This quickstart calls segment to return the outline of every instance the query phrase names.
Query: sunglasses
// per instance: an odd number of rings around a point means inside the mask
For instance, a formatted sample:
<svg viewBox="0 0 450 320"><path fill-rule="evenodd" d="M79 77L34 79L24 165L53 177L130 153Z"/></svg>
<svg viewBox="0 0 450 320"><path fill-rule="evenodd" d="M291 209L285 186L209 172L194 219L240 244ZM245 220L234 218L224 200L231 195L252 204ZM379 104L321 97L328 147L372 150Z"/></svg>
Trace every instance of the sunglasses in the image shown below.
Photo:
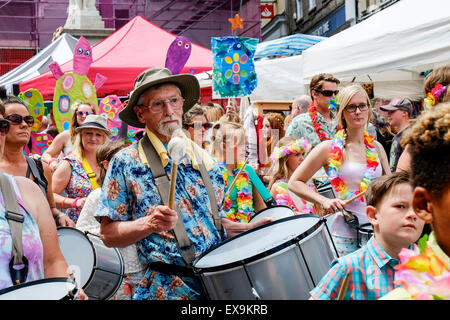
<svg viewBox="0 0 450 320"><path fill-rule="evenodd" d="M92 112L86 111L87 112L83 111L78 111L76 112L77 116L82 117L80 116L85 116L93 114Z"/></svg>
<svg viewBox="0 0 450 320"><path fill-rule="evenodd" d="M8 119L12 124L16 125L20 125L23 121L30 127L32 127L33 126L35 121L33 117L34 116L29 115L25 116L24 117L18 114L11 114L6 117L7 121Z"/></svg>
<svg viewBox="0 0 450 320"><path fill-rule="evenodd" d="M5 119L0 119L0 135L4 136L7 135L10 129L11 122Z"/></svg>
<svg viewBox="0 0 450 320"><path fill-rule="evenodd" d="M331 97L333 94L336 95L339 93L339 90L334 91L332 90L325 90L313 89L317 92L318 92L327 97Z"/></svg>
<svg viewBox="0 0 450 320"><path fill-rule="evenodd" d="M188 124L187 127L194 128L202 127L207 130L211 128L212 126L212 124L208 122L201 124L200 123L196 123Z"/></svg>

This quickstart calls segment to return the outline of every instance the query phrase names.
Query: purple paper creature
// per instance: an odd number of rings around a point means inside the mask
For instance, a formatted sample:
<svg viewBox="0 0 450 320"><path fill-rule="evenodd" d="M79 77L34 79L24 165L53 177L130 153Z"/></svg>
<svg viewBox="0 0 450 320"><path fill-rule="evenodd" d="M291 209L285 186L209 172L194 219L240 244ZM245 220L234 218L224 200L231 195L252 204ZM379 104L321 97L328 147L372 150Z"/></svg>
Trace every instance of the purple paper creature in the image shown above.
<svg viewBox="0 0 450 320"><path fill-rule="evenodd" d="M192 44L191 44L190 40L182 36L177 36L171 44L168 49L166 58L165 67L171 70L172 74L179 74L185 65L190 55L191 51Z"/></svg>

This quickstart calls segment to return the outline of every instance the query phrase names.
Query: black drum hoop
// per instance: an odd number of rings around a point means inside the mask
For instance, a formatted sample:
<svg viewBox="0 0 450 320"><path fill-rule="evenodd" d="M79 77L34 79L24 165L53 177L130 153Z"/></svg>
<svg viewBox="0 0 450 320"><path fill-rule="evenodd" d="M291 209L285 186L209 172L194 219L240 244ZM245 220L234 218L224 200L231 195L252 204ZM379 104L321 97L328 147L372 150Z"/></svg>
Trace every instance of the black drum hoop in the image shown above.
<svg viewBox="0 0 450 320"><path fill-rule="evenodd" d="M48 283L53 283L57 282L57 283L61 282L70 283L70 278L58 277L54 277L56 278L48 278L37 280L27 282L16 285L11 286L0 290L0 296L7 293L21 289L39 284ZM77 290L76 284L74 282L74 291ZM60 298L63 300L64 296ZM69 292L67 292L67 295L69 295Z"/></svg>
<svg viewBox="0 0 450 320"><path fill-rule="evenodd" d="M284 207L292 211L293 213L293 215L295 215L295 211L290 207L285 205L275 205L277 206L267 207L261 210L256 213L251 217L250 221L265 211L275 208L282 207Z"/></svg>
<svg viewBox="0 0 450 320"><path fill-rule="evenodd" d="M325 221L314 214L301 214L303 215L298 215L281 219L267 223L242 233L226 240L212 247L203 253L193 261L192 266L194 273L199 275L204 272L213 272L225 270L244 265L255 261L273 254L281 250L297 243L310 235L320 228L320 227ZM270 226L292 220L301 219L308 217L313 217L318 219L318 222L301 234L273 248L241 260L229 263L218 266L198 268L194 266L201 258L223 245L231 241L233 241L250 233Z"/></svg>

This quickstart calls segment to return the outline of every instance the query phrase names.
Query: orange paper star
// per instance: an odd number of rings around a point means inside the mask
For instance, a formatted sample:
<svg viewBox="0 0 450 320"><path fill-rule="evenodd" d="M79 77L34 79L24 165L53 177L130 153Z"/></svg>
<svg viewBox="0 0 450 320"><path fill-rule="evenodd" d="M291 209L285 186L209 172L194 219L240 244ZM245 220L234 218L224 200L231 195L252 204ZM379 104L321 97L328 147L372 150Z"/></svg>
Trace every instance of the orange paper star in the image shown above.
<svg viewBox="0 0 450 320"><path fill-rule="evenodd" d="M245 20L238 15L240 14L236 14L234 18L229 18L228 20L232 25L232 29L233 31L239 28L242 29L243 29L242 21L243 23L244 21Z"/></svg>

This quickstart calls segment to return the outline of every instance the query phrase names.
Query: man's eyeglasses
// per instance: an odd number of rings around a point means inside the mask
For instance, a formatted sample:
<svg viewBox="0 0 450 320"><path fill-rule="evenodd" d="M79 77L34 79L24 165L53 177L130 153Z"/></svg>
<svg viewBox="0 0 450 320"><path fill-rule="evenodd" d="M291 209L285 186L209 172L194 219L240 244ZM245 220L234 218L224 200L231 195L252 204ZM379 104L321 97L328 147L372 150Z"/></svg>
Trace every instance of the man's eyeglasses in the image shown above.
<svg viewBox="0 0 450 320"><path fill-rule="evenodd" d="M166 103L170 105L173 109L178 110L182 108L184 101L184 99L180 96L174 96L167 99L162 99L151 101L150 105L141 105L141 107L144 107L149 109L154 113L161 113L163 110L164 106Z"/></svg>
<svg viewBox="0 0 450 320"><path fill-rule="evenodd" d="M4 136L7 135L10 129L11 122L5 119L0 119L0 135Z"/></svg>
<svg viewBox="0 0 450 320"><path fill-rule="evenodd" d="M77 116L81 117L83 116L87 116L93 114L92 112L88 111L78 111L76 112Z"/></svg>
<svg viewBox="0 0 450 320"><path fill-rule="evenodd" d="M34 116L29 115L25 116L24 117L18 114L11 114L6 117L7 121L8 119L12 124L16 125L20 125L23 121L30 127L32 127L33 126L35 121L33 117Z"/></svg>
<svg viewBox="0 0 450 320"><path fill-rule="evenodd" d="M194 123L188 124L187 127L192 128L198 128L202 127L206 130L209 130L212 126L212 124L208 122L205 123L195 122Z"/></svg>
<svg viewBox="0 0 450 320"><path fill-rule="evenodd" d="M331 90L327 90L313 89L317 92L318 92L327 97L331 97L333 94L336 95L339 93L339 90L334 90L336 91Z"/></svg>
<svg viewBox="0 0 450 320"><path fill-rule="evenodd" d="M344 108L350 113L352 113L356 112L357 107L361 112L364 111L368 110L368 107L370 107L366 104L362 104L358 105L348 105Z"/></svg>

